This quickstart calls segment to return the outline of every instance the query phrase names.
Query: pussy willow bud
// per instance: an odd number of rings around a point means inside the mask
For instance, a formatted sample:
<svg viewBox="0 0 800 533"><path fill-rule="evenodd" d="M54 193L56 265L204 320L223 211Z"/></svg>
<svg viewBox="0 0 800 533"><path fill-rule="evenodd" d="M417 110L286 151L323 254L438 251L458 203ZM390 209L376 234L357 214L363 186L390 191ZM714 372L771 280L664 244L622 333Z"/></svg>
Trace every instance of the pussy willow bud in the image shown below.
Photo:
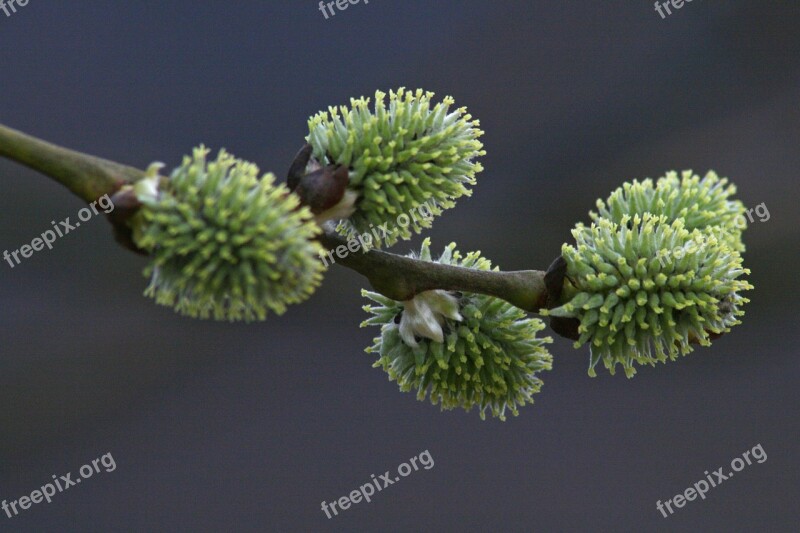
<svg viewBox="0 0 800 533"><path fill-rule="evenodd" d="M389 246L400 238L406 239L430 226L430 218L413 219L407 226L395 224L398 216L410 213L424 204L431 205L432 214L439 215L443 209L454 207L456 198L471 194L469 187L475 183L475 175L483 169L474 159L485 154L482 143L478 139L483 133L479 128L479 122L466 113L466 108L450 109L455 100L448 96L437 104L432 103L433 93L417 90L412 92L401 88L389 94L388 106L384 92L376 92L373 109L369 109L370 100L366 98L351 99L350 107L333 107L310 118L307 141L313 148L313 159L319 166L342 165L349 169L348 190L356 193L355 211L340 223L339 231L349 238L370 231L371 227L389 223L397 229L382 239Z"/></svg>
<svg viewBox="0 0 800 533"><path fill-rule="evenodd" d="M364 310L376 315L361 324L381 326L381 334L367 352L378 354L379 358L373 366L385 369L391 381L397 381L402 391L416 391L419 401L430 395L431 403L440 405L443 410L461 407L468 411L476 405L482 419L487 411L504 421L507 411L517 416L519 407L533 402L533 395L540 390L542 383L537 374L552 367L552 358L544 345L553 341L550 337L537 338L536 334L545 327L542 321L535 318L527 318L525 312L500 299L472 293L454 294L437 291L423 292L408 302L399 302L369 291L361 292L378 305L365 305ZM436 262L490 271L492 263L473 251L463 258L451 243ZM419 258L431 262L430 243L426 238Z"/></svg>
<svg viewBox="0 0 800 533"><path fill-rule="evenodd" d="M612 374L618 362L629 378L635 373L634 364L652 364L692 352L692 342L708 346L713 335L724 333L740 322L737 318L745 313L739 308L749 300L739 294L753 287L740 277L750 272L742 267L742 255L728 246L726 231L716 228L689 231L681 218L669 223L667 216L641 215L622 215L619 224L599 217L589 228L579 224L572 232L576 240L576 246L564 244L562 255L567 264L564 304L542 313L558 317L574 317L580 321L576 348L588 342L591 349L589 374L595 376L594 368L601 359Z"/></svg>
<svg viewBox="0 0 800 533"><path fill-rule="evenodd" d="M152 254L152 262L144 273L152 278L145 294L185 315L220 320L264 320L269 310L281 315L288 305L305 300L320 283L323 267L317 257L323 248L313 239L320 231L307 208L298 208L299 200L282 185L276 185L272 174L259 175L258 167L221 151L215 161L207 162L208 149L199 147L166 179L152 172L133 188L143 205L133 222L136 245Z"/></svg>
<svg viewBox="0 0 800 533"><path fill-rule="evenodd" d="M723 230L723 234L718 235L732 248L737 251L744 251L744 245L742 241L742 231L746 228L745 209L741 201L730 199L736 193L736 187L728 182L727 178L720 178L711 170L702 178L688 170L682 172L680 178L676 172L669 172L654 183L651 179L626 183L612 193L606 201L598 200L597 204L598 212L591 212L590 216L596 221L603 217L619 224L624 216L633 217L637 215L642 216L646 213L666 216L668 223L681 218L687 230L702 229L715 226Z"/></svg>

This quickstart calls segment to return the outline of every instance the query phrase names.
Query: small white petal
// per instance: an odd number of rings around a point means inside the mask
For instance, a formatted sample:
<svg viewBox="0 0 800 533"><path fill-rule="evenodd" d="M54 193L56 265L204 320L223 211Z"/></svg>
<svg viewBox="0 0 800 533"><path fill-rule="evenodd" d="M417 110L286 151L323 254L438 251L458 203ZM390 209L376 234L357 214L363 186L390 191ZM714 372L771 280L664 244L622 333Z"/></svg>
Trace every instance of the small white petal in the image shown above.
<svg viewBox="0 0 800 533"><path fill-rule="evenodd" d="M446 318L457 321L464 320L459 312L458 299L445 291L436 290L420 293L411 300L403 302L404 308L400 323L400 336L408 346L417 347L416 337L427 338L439 343L444 342L444 333L442 328Z"/></svg>
<svg viewBox="0 0 800 533"><path fill-rule="evenodd" d="M415 335L413 329L411 325L410 320L406 319L406 313L403 313L399 327L399 331L401 338L405 344L411 347L416 348L418 344L415 339Z"/></svg>
<svg viewBox="0 0 800 533"><path fill-rule="evenodd" d="M156 201L159 196L159 188L158 190L159 179L159 175L153 175L140 180L134 184L134 192L137 198L141 202Z"/></svg>

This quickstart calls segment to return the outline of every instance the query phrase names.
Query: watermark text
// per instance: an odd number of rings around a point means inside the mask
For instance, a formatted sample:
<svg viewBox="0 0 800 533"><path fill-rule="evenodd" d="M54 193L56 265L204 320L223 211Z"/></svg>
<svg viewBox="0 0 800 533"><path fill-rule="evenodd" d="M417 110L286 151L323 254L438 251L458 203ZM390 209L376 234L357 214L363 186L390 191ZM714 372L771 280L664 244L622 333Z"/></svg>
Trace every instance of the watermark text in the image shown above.
<svg viewBox="0 0 800 533"><path fill-rule="evenodd" d="M72 472L61 476L52 475L53 481L45 484L30 493L10 502L3 500L0 506L9 519L19 515L20 510L28 510L32 505L46 501L47 504L51 503L53 496L79 484L84 479L89 479L93 474L101 472L100 465L104 467L105 472L113 472L116 468L115 460L110 452L81 467L78 472L80 476L72 480Z"/></svg>
<svg viewBox="0 0 800 533"><path fill-rule="evenodd" d="M699 480L684 491L663 502L657 500L656 509L666 518L675 512L673 506L677 509L685 506L687 502L695 500L699 497L704 500L710 489L718 486L724 481L733 477L735 472L741 472L748 465L752 465L754 460L760 464L767 460L767 455L760 443L749 450L744 452L741 457L737 457L732 460L730 465L731 471L724 473L725 468L721 467L711 473L705 471L706 478Z"/></svg>
<svg viewBox="0 0 800 533"><path fill-rule="evenodd" d="M97 200L90 203L88 207L83 208L78 211L78 217L79 221L72 223L69 217L57 224L55 221L51 221L52 228L45 231L38 237L34 238L30 244L23 245L18 249L12 251L4 250L3 255L3 259L13 268L21 263L20 255L24 259L31 257L34 252L42 250L45 246L49 249L52 249L54 243L58 237L62 237L79 227L81 222L85 222L91 219L95 215L99 214L97 207L99 206L105 214L111 213L114 209L114 205L109 196L105 194Z"/></svg>
<svg viewBox="0 0 800 533"><path fill-rule="evenodd" d="M17 12L17 7L23 7L28 6L29 0L0 0L0 10L8 17Z"/></svg>
<svg viewBox="0 0 800 533"><path fill-rule="evenodd" d="M434 461L429 451L425 450L417 456L413 457L407 462L402 463L397 467L397 476L392 476L389 470L377 477L372 473L370 481L362 485L356 490L351 491L349 495L341 497L331 502L322 501L321 508L329 520L341 511L347 510L353 504L357 504L363 500L371 504L372 496L379 492L415 471L421 466L427 471L434 467Z"/></svg>

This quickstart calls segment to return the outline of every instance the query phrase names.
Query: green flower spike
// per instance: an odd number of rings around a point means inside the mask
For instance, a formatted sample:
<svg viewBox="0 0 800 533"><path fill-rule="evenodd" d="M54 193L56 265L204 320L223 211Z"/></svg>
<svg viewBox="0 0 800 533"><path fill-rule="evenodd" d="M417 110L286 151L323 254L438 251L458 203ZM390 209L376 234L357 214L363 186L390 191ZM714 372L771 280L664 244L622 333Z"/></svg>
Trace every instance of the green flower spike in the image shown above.
<svg viewBox="0 0 800 533"><path fill-rule="evenodd" d="M275 185L273 174L266 174L259 179L258 166L235 158L222 150L215 161L207 162L208 149L201 147L185 158L169 179L157 176L158 166L151 166L148 176L135 186L134 191L143 205L133 222L134 238L138 246L151 254L153 261L144 273L152 278L145 294L185 315L220 320L264 320L269 309L281 315L288 305L305 300L321 282L323 266L318 258L323 248L313 239L320 231L307 208L298 208L299 200L282 185Z"/></svg>
<svg viewBox="0 0 800 533"><path fill-rule="evenodd" d="M476 405L483 420L488 409L495 417L505 420L507 410L516 416L519 407L533 402L532 396L540 390L542 382L537 376L538 372L551 369L552 357L544 345L553 341L549 337L537 338L536 334L545 327L542 321L535 318L527 318L525 312L500 299L474 293L452 294L442 291L430 291L419 294L411 301L401 302L364 290L362 294L375 302L376 306L364 306L365 310L376 315L361 324L381 326L381 334L367 351L378 354L379 358L373 366L382 367L404 392L415 390L420 401L430 394L431 403L440 405L443 410L461 407L468 411ZM491 262L473 251L463 258L451 243L436 262L484 270L491 270ZM427 238L422 245L420 259L431 262L430 242Z"/></svg>
<svg viewBox="0 0 800 533"><path fill-rule="evenodd" d="M677 173L673 171L658 179L655 183L650 179L626 183L614 191L606 201L598 200L597 204L598 212L589 213L595 222L603 217L619 224L624 216L632 217L649 213L665 216L669 222L683 218L686 230L701 229L716 226L724 230L723 240L734 250L742 252L745 248L741 238L742 232L746 227L745 208L741 201L729 199L736 191L736 187L728 182L727 178L720 178L712 171L708 172L705 177L701 178L690 171L683 171L680 178Z"/></svg>
<svg viewBox="0 0 800 533"><path fill-rule="evenodd" d="M441 103L432 104L433 93L417 90L413 93L402 88L390 93L387 107L384 92L376 92L373 111L369 109L369 98L351 99L350 107L333 107L310 118L307 141L313 146L313 155L317 164L346 166L350 172L348 190L355 192L355 212L340 223L339 231L349 239L388 222L394 230L382 240L390 246L400 238L406 239L430 226L430 218L410 216L425 203L435 216L445 209L454 207L456 198L471 194L470 186L475 184L475 175L483 169L474 159L485 154L482 143L477 139L483 134L477 121L462 108L450 110L455 100L446 96ZM397 223L401 214L411 218L408 224Z"/></svg>
<svg viewBox="0 0 800 533"><path fill-rule="evenodd" d="M745 313L739 307L749 301L738 294L753 287L739 277L750 272L743 268L741 255L728 246L725 231L718 228L689 231L681 218L673 221L647 213L642 216L621 215L620 224L600 218L588 228L579 224L572 232L576 240L576 246L564 244L561 253L567 264L566 303L542 314L560 317L574 317L580 321L578 347L588 342L591 348L589 375L594 376L597 363L602 359L606 368L613 374L617 363L622 364L628 378L635 374L634 363L653 365L692 352L691 342L709 346L712 336L724 333L740 322L737 318Z"/></svg>

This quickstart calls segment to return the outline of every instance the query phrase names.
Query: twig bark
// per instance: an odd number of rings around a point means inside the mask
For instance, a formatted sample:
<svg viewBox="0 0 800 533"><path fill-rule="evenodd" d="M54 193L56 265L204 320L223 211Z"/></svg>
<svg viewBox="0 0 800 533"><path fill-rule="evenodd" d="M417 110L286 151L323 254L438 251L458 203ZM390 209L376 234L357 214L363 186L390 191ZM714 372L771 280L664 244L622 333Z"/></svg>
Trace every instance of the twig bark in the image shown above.
<svg viewBox="0 0 800 533"><path fill-rule="evenodd" d="M71 150L49 143L0 124L0 155L29 167L47 176L68 188L73 193L87 202L93 201L106 194L112 194L124 184L133 182L143 177L143 171L124 165Z"/></svg>
<svg viewBox="0 0 800 533"><path fill-rule="evenodd" d="M367 278L375 290L390 298L401 301L410 299L420 292L437 289L480 293L501 298L518 307L528 311L536 312L546 305L546 291L544 281L545 272L535 270L513 271L484 271L442 264L405 257L377 250L347 254L341 259L337 258L337 263L356 271ZM322 244L331 250L347 242L333 232L326 232L321 239Z"/></svg>

